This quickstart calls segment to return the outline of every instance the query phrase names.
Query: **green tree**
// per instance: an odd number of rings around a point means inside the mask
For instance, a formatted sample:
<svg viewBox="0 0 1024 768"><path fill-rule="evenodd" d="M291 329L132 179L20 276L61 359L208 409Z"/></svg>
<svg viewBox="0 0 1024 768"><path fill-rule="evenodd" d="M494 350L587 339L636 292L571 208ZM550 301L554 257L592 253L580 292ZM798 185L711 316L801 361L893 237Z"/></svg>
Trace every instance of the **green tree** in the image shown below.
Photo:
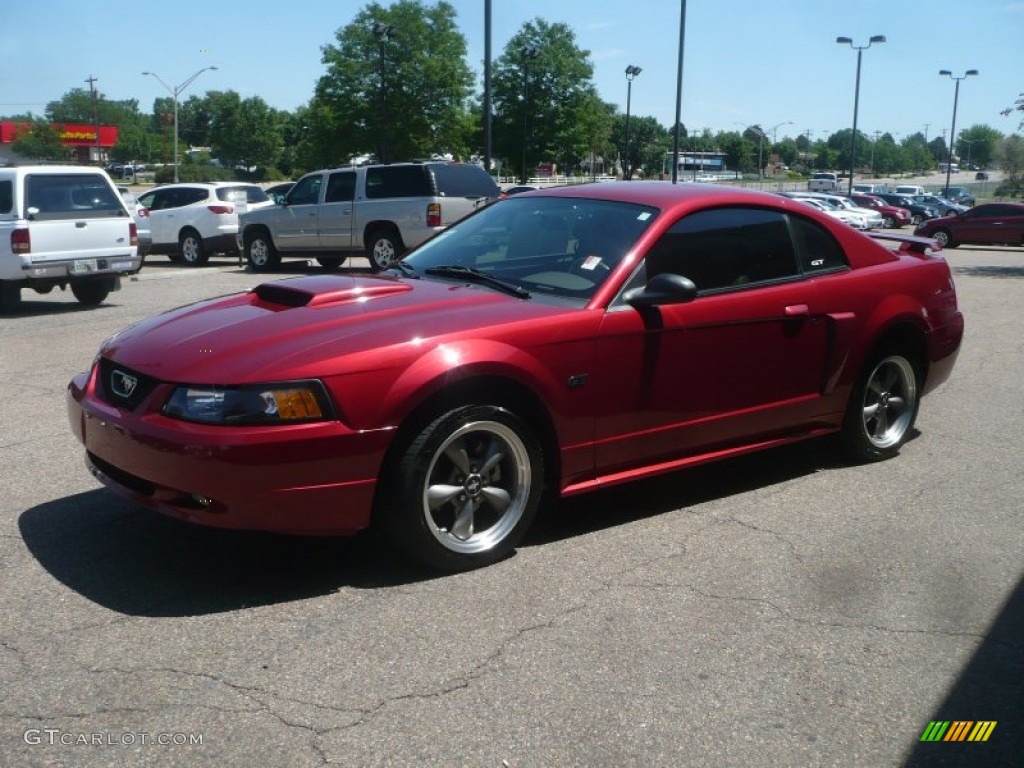
<svg viewBox="0 0 1024 768"><path fill-rule="evenodd" d="M541 161L557 163L560 168L573 168L590 155L595 141L593 130L607 114L592 82L593 71L588 52L577 48L572 29L563 23L550 24L539 18L524 24L508 42L502 55L495 60L492 70L492 101L498 118L493 130L496 149L524 176Z"/></svg>
<svg viewBox="0 0 1024 768"><path fill-rule="evenodd" d="M955 147L955 151L962 164L975 164L983 166L987 166L991 164L1003 135L998 131L986 125L977 124L960 132Z"/></svg>
<svg viewBox="0 0 1024 768"><path fill-rule="evenodd" d="M1018 111L1024 113L1024 93L1021 93L1018 97L1014 105L1001 111L1002 116L1010 116L1014 111ZM1023 116L1017 130L1024 130L1024 118Z"/></svg>
<svg viewBox="0 0 1024 768"><path fill-rule="evenodd" d="M629 167L630 178L641 169L649 177L661 173L664 153L671 145L666 143L669 134L657 121L654 117L630 115L629 157L626 157L625 134L625 114L616 114L611 122L611 143L620 163Z"/></svg>
<svg viewBox="0 0 1024 768"><path fill-rule="evenodd" d="M331 164L348 160L353 156L375 151L381 161L406 160L425 157L441 148L464 146L465 116L474 78L466 62L466 40L458 29L455 8L442 0L431 6L415 0L399 0L386 8L375 1L357 14L352 22L336 32L335 43L323 47L323 62L328 70L317 84L310 114L319 121L305 138L312 155L321 160L331 158Z"/></svg>
<svg viewBox="0 0 1024 768"><path fill-rule="evenodd" d="M261 97L250 97L243 100L236 91L208 92L207 101L211 116L210 131L210 145L213 155L227 168L241 167L246 169L273 166L281 146L281 128L277 114Z"/></svg>
<svg viewBox="0 0 1024 768"><path fill-rule="evenodd" d="M948 146L943 136L939 136L928 142L927 147L931 157L931 162L925 169L933 168L939 163L943 163L947 162L948 154Z"/></svg>
<svg viewBox="0 0 1024 768"><path fill-rule="evenodd" d="M1000 168L1006 173L1006 178L997 191L997 194L1010 196L1021 194L1024 187L1024 139L1015 133L1003 139L1000 143L996 157Z"/></svg>
<svg viewBox="0 0 1024 768"><path fill-rule="evenodd" d="M12 147L15 152L27 158L32 159L52 161L63 161L69 159L70 155L69 148L61 144L57 130L51 127L50 121L42 118L34 118L18 129Z"/></svg>

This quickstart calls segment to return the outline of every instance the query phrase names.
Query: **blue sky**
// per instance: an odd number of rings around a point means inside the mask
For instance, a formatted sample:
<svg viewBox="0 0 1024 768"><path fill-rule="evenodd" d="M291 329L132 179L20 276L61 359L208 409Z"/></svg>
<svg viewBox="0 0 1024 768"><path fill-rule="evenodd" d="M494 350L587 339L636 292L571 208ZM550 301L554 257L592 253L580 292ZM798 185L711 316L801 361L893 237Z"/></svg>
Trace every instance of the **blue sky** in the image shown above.
<svg viewBox="0 0 1024 768"><path fill-rule="evenodd" d="M811 131L816 139L852 123L856 52L833 41L843 35L862 45L874 34L886 35L887 43L873 46L863 54L858 128L869 134L884 129L901 136L926 129L930 138L950 129L955 84L937 71L979 69L981 75L961 83L956 129L983 122L1007 134L1016 130L1021 118L1000 116L1024 88L1024 0L687 0L682 119L690 129L737 129L743 124L778 125L778 137ZM245 97L259 95L274 107L291 110L308 101L323 70L320 49L367 4L350 0L300 0L294 3L260 0L233 3L179 4L110 0L101 4L64 0L5 3L0 34L0 114L42 113L46 104L95 75L102 94L111 99L137 98L145 111L166 92L155 79L139 74L150 69L174 86L204 66L215 64L220 69L203 73L183 95L231 88ZM600 96L625 111L627 64L644 69L632 86L631 114L650 115L669 127L674 118L680 3L674 0L493 0L492 49L496 57L523 22L536 18L568 24L575 32L578 47L589 51ZM482 74L484 0L452 0L469 45L469 64Z"/></svg>

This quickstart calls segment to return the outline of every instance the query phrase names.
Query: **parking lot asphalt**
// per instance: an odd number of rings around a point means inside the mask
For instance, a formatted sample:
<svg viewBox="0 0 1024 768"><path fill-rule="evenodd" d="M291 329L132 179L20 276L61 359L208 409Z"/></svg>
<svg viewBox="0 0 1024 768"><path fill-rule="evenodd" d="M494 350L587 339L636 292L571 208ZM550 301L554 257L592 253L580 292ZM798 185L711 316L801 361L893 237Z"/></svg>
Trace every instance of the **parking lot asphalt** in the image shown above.
<svg viewBox="0 0 1024 768"><path fill-rule="evenodd" d="M68 378L88 367L101 340L123 326L182 303L251 287L265 280L217 257L205 269L189 270L156 258L99 309L82 309L69 294L25 295L23 310L0 318L0 579L0 764L14 766L577 766L1017 766L1024 751L1024 475L1021 471L1024 362L1024 250L996 247L947 250L968 327L953 378L924 400L915 436L894 460L868 466L845 465L819 440L557 503L547 509L514 557L474 573L437 577L409 568L372 539L300 539L193 528L135 507L102 489L85 470L80 447L68 429L63 399ZM985 743L920 742L934 720L997 722Z"/></svg>

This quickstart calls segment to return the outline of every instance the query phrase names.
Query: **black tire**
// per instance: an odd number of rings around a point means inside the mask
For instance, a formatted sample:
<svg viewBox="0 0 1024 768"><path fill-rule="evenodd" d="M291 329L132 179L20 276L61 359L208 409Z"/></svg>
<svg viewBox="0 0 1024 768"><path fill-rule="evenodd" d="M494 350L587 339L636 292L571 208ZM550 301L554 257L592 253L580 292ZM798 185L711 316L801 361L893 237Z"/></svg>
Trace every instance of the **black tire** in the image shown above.
<svg viewBox="0 0 1024 768"><path fill-rule="evenodd" d="M895 219L892 215L886 215L883 219L883 227L888 229L897 228L897 225Z"/></svg>
<svg viewBox="0 0 1024 768"><path fill-rule="evenodd" d="M440 414L423 429L407 438L381 480L374 525L405 555L436 570L448 572L464 571L494 563L510 554L532 522L541 501L545 474L543 450L531 429L512 412L497 406L469 405Z"/></svg>
<svg viewBox="0 0 1024 768"><path fill-rule="evenodd" d="M16 311L21 306L21 286L20 282L12 281L0 281L0 312L8 313Z"/></svg>
<svg viewBox="0 0 1024 768"><path fill-rule="evenodd" d="M858 379L850 398L841 433L842 446L853 459L863 462L878 461L896 456L912 430L920 406L920 376L918 368L911 359L899 352L872 356Z"/></svg>
<svg viewBox="0 0 1024 768"><path fill-rule="evenodd" d="M79 303L88 306L93 306L101 304L108 296L113 288L113 279L107 278L72 283L70 287L73 294Z"/></svg>
<svg viewBox="0 0 1024 768"><path fill-rule="evenodd" d="M261 228L251 232L246 230L244 244L246 261L253 272L265 272L273 269L280 263L280 256L268 232Z"/></svg>
<svg viewBox="0 0 1024 768"><path fill-rule="evenodd" d="M949 231L945 229L938 229L930 236L935 240L944 248L950 248L950 249L958 247L959 243L956 242Z"/></svg>
<svg viewBox="0 0 1024 768"><path fill-rule="evenodd" d="M339 269L344 263L347 257L343 256L321 256L316 258L317 261L324 270L330 271Z"/></svg>
<svg viewBox="0 0 1024 768"><path fill-rule="evenodd" d="M924 217L919 214L913 214L911 220L912 225L917 226L924 221Z"/></svg>
<svg viewBox="0 0 1024 768"><path fill-rule="evenodd" d="M196 230L190 228L186 228L179 234L179 251L184 262L190 266L199 266L205 264L210 258L202 238Z"/></svg>
<svg viewBox="0 0 1024 768"><path fill-rule="evenodd" d="M371 232L367 238L365 246L366 256L370 263L371 270L376 273L388 269L393 263L401 257L405 250L401 237L392 229L380 228Z"/></svg>
<svg viewBox="0 0 1024 768"><path fill-rule="evenodd" d="M173 251L167 254L169 259L173 263L183 263L184 259L181 253L176 251Z"/></svg>

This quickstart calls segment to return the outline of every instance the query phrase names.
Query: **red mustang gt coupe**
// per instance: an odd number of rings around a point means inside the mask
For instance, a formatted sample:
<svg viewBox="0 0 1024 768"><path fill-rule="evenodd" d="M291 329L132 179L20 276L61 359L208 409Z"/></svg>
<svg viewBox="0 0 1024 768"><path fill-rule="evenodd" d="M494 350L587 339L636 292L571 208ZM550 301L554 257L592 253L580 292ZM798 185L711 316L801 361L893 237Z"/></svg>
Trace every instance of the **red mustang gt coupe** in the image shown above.
<svg viewBox="0 0 1024 768"><path fill-rule="evenodd" d="M964 329L949 268L927 240L891 235L891 248L800 203L765 194L697 184L631 182L583 185L522 194L494 203L440 233L380 276L308 276L268 282L246 293L199 302L136 324L104 341L92 370L73 377L67 395L70 421L96 478L132 500L174 517L211 526L310 534L347 534L375 525L407 554L437 569L462 570L492 562L511 552L538 511L545 488L563 497L832 432L857 460L892 457L911 432L922 397L950 376Z"/></svg>

